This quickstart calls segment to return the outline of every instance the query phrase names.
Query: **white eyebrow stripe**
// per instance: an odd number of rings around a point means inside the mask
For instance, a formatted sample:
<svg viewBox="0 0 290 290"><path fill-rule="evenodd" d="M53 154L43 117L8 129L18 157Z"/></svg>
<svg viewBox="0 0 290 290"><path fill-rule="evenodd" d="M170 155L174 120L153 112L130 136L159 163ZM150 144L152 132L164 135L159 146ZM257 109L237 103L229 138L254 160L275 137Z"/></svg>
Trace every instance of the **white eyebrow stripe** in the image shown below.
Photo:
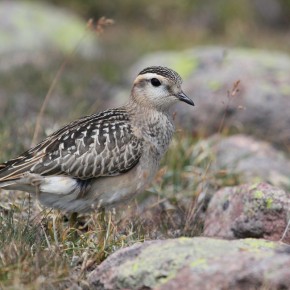
<svg viewBox="0 0 290 290"><path fill-rule="evenodd" d="M154 73L144 73L146 74L138 75L139 76L135 79L134 84L140 82L140 80L148 79L149 81L149 79L154 78L164 79L166 78L158 74Z"/></svg>

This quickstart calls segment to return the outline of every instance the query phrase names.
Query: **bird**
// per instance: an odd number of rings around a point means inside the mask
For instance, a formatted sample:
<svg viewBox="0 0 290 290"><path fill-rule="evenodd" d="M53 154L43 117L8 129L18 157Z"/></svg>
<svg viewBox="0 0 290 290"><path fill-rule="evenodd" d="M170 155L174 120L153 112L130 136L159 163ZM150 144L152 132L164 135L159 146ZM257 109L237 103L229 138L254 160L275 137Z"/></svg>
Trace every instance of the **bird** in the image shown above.
<svg viewBox="0 0 290 290"><path fill-rule="evenodd" d="M100 209L109 209L128 201L145 190L149 186L158 170L161 160L168 148L175 130L174 123L170 108L179 101L194 106L194 102L181 90L182 79L178 73L169 68L161 66L151 66L142 70L135 79L128 102L120 107L110 109L75 120L50 135L37 145L15 158L0 164L0 188L7 190L19 190L28 192L34 195L44 206L57 209L69 213L86 213Z"/></svg>

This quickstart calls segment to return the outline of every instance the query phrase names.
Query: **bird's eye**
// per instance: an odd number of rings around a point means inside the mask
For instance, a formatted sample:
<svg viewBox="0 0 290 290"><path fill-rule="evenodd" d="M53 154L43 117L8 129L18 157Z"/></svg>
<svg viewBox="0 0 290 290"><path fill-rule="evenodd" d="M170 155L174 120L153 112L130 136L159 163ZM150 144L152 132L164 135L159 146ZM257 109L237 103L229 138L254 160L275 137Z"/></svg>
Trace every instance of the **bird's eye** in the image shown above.
<svg viewBox="0 0 290 290"><path fill-rule="evenodd" d="M156 87L160 86L161 84L161 82L156 78L152 78L151 80L151 84Z"/></svg>

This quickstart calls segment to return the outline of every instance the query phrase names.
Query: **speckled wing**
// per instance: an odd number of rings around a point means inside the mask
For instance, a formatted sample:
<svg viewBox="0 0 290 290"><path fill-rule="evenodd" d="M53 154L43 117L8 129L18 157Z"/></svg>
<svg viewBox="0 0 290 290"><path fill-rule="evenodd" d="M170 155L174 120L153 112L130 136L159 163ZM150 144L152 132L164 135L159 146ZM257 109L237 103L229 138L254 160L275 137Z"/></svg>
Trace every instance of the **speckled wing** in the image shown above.
<svg viewBox="0 0 290 290"><path fill-rule="evenodd" d="M16 179L20 177L26 172L34 173L42 175L68 175L75 178L84 179L95 178L101 176L107 176L118 175L126 172L135 166L138 162L142 153L142 139L138 138L133 134L128 115L126 111L122 109L113 109L101 113L82 118L69 124L65 127L57 131L35 147L29 150L17 158L9 161L0 165L0 182Z"/></svg>

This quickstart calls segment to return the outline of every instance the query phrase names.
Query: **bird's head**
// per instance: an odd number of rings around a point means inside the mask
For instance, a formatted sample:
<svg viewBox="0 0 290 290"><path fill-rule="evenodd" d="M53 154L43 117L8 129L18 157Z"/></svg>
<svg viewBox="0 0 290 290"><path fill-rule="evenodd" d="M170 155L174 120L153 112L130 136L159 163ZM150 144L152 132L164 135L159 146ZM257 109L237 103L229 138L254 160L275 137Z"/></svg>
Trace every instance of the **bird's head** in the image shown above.
<svg viewBox="0 0 290 290"><path fill-rule="evenodd" d="M182 80L178 73L168 68L159 66L153 66L143 69L139 74L135 80L133 85L132 92L131 96L133 101L146 106L160 110L167 110L170 106L174 104L178 101L182 101L190 105L194 106L193 101L185 95L181 88Z"/></svg>

